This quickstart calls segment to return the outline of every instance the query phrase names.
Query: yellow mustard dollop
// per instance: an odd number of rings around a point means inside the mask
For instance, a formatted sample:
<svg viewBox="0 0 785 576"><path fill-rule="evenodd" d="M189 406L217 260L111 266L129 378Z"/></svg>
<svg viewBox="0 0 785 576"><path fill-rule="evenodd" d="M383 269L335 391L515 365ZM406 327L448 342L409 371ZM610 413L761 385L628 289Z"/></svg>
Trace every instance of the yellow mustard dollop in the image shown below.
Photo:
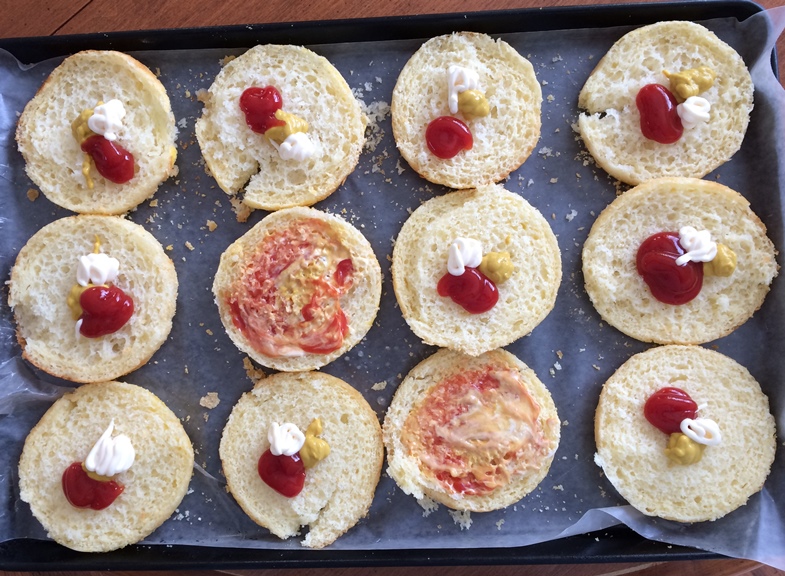
<svg viewBox="0 0 785 576"><path fill-rule="evenodd" d="M498 285L506 281L511 277L514 270L514 265L511 259L509 252L490 252L484 256L479 267L480 271L493 282Z"/></svg>
<svg viewBox="0 0 785 576"><path fill-rule="evenodd" d="M71 128L72 134L80 147L84 141L96 134L88 127L88 120L93 114L93 109L84 109L71 124ZM93 166L93 161L89 154L84 153L82 167L82 173L88 187L91 191L94 187L94 183L91 176L91 170ZM97 107L104 103L98 101Z"/></svg>
<svg viewBox="0 0 785 576"><path fill-rule="evenodd" d="M82 462L82 468L87 475L89 477L94 480L101 482L107 482L113 479L111 477L103 476L93 471L88 470L85 466L84 462Z"/></svg>
<svg viewBox="0 0 785 576"><path fill-rule="evenodd" d="M704 275L711 276L727 277L733 274L737 265L737 255L727 246L723 244L717 243L717 253L714 259L708 262L704 262L703 269Z"/></svg>
<svg viewBox="0 0 785 576"><path fill-rule="evenodd" d="M270 128L264 133L266 137L280 144L287 138L293 134L298 132L307 133L309 128L307 121L291 113L286 112L280 108L275 114L275 118L286 123L282 126L278 126Z"/></svg>
<svg viewBox="0 0 785 576"><path fill-rule="evenodd" d="M701 67L680 71L682 72L671 73L666 70L662 72L670 80L670 89L679 99L683 101L692 96L696 96L710 88L713 84L716 77L714 70L707 66L699 66Z"/></svg>
<svg viewBox="0 0 785 576"><path fill-rule="evenodd" d="M465 90L458 95L458 109L465 117L482 117L487 116L490 112L490 107L488 102L483 93L478 90Z"/></svg>
<svg viewBox="0 0 785 576"><path fill-rule="evenodd" d="M300 457L304 464L305 468L311 468L330 454L330 448L328 443L324 439L317 437L322 434L322 425L320 419L316 418L311 423L306 430L304 443L299 452Z"/></svg>
<svg viewBox="0 0 785 576"><path fill-rule="evenodd" d="M705 445L695 442L687 436L681 433L672 433L669 437L668 446L664 451L669 460L677 464L684 465L688 465L696 463L700 461L702 457Z"/></svg>

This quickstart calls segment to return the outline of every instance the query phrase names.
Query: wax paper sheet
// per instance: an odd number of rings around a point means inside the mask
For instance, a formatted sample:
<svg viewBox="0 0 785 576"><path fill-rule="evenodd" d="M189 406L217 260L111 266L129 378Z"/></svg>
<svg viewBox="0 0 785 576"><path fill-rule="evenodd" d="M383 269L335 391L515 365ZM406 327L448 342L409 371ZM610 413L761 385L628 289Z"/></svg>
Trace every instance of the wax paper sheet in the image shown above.
<svg viewBox="0 0 785 576"><path fill-rule="evenodd" d="M562 440L548 476L535 491L508 509L482 514L459 514L440 507L425 510L383 473L369 516L333 544L332 549L474 548L520 546L599 529L622 522L646 537L785 567L785 464L779 452L766 486L743 507L719 521L690 525L648 518L626 505L594 464L593 417L602 383L630 356L649 347L603 324L583 289L580 256L582 245L596 216L617 195L618 184L595 166L573 129L578 91L602 55L629 27L506 34L500 36L532 62L543 89L542 136L531 157L504 182L507 188L522 195L545 215L557 235L563 259L563 278L554 310L532 334L507 347L534 370L551 391L563 423ZM172 335L147 365L121 379L155 392L180 418L196 449L196 464L190 490L175 514L144 543L291 549L300 547L300 538L281 541L249 520L226 491L218 456L220 433L234 403L253 386L243 365L243 357L224 333L210 289L221 252L266 214L257 210L246 223L238 222L230 201L205 171L193 130L202 108L196 92L209 87L225 57L243 50L195 50L132 53L157 74L169 92L179 129L179 172L128 217L148 229L169 251L179 275L180 289ZM337 192L315 207L343 216L367 236L382 266L384 281L380 313L363 343L322 370L352 383L382 418L396 388L407 372L436 349L423 345L404 323L391 287L390 264L393 242L409 213L427 199L448 191L423 180L400 158L392 138L388 105L398 72L424 39L311 46L340 70L373 121L358 167ZM755 107L742 149L732 160L708 176L743 193L764 222L779 252L783 247L783 91L771 70L770 51L785 22L782 8L744 21L716 20L702 22L739 51L754 72ZM46 538L45 532L18 497L17 464L25 436L54 400L75 385L32 370L20 357L12 317L4 295L0 320L0 509L0 539ZM22 68L9 53L0 52L0 275L7 280L16 255L28 238L45 224L70 214L41 197L31 201L28 191L35 188L26 175L13 136L19 112L61 58ZM780 430L784 429L785 392L781 385L785 355L785 284L778 278L759 313L732 334L710 345L746 366L769 396ZM221 402L211 410L200 405L200 399L214 391Z"/></svg>

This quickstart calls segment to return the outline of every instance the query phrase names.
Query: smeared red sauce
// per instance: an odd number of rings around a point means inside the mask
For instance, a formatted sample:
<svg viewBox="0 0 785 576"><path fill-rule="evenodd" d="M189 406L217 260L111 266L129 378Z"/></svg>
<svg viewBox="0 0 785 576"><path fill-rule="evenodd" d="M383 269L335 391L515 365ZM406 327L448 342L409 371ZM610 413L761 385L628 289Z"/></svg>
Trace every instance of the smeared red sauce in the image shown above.
<svg viewBox="0 0 785 576"><path fill-rule="evenodd" d="M701 290L703 278L703 263L689 261L683 266L676 265L676 259L686 252L679 242L679 234L674 232L663 232L652 235L642 243L637 253L636 264L638 272L649 287L652 294L656 299L666 304L679 305L687 303L696 297Z"/></svg>

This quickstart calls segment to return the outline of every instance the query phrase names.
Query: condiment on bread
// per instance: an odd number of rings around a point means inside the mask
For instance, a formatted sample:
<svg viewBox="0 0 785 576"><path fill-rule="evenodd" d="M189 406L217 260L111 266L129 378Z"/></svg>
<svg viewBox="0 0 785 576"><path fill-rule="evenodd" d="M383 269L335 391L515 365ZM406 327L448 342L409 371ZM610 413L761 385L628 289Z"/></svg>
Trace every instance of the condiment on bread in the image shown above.
<svg viewBox="0 0 785 576"><path fill-rule="evenodd" d="M496 253L487 260L483 257L481 243L475 239L465 238L457 238L450 246L448 256L447 273L441 277L437 285L437 291L440 296L448 297L474 315L489 311L498 301L499 295L496 283L480 270L483 264L499 281L509 279L513 269L508 252L505 258Z"/></svg>
<svg viewBox="0 0 785 576"><path fill-rule="evenodd" d="M717 446L722 441L718 425L713 420L705 418L694 419L700 407L683 389L672 387L665 387L658 390L648 398L644 406L644 417L658 429L669 436L665 453L669 460L677 464L686 465L695 464L701 460L705 446Z"/></svg>
<svg viewBox="0 0 785 576"><path fill-rule="evenodd" d="M669 80L671 91L683 102L708 90L712 87L716 78L716 74L714 70L707 66L698 66L700 67L679 71L681 72L671 73L666 70L663 71L664 76Z"/></svg>
<svg viewBox="0 0 785 576"><path fill-rule="evenodd" d="M636 257L636 267L656 299L664 303L676 305L684 304L692 300L699 294L703 284L703 275L730 276L736 268L736 256L730 248L712 241L710 232L706 230L699 231L689 225L680 228L679 233L671 232L660 232L649 237L641 244Z"/></svg>
<svg viewBox="0 0 785 576"><path fill-rule="evenodd" d="M508 367L488 365L482 369L454 374L438 382L410 413L404 424L401 436L402 445L420 460L422 473L437 480L445 490L456 494L471 495L483 495L505 486L515 474L527 469L538 469L544 460L551 456L551 448L538 421L540 406L531 395L517 372Z"/></svg>
<svg viewBox="0 0 785 576"><path fill-rule="evenodd" d="M124 485L111 478L130 469L135 459L135 451L130 439L123 434L113 437L114 419L107 428L90 451L84 462L75 462L66 469L62 477L62 486L64 494L71 505L78 508L90 508L94 510L101 510L111 505L124 490Z"/></svg>
<svg viewBox="0 0 785 576"><path fill-rule="evenodd" d="M328 354L340 348L348 331L348 322L339 300L352 287L354 268L349 250L341 241L337 233L327 222L313 218L295 219L285 227L267 234L246 263L244 268L231 287L226 297L233 323L247 338L255 350L269 357L292 357L307 354Z"/></svg>
<svg viewBox="0 0 785 576"><path fill-rule="evenodd" d="M77 284L73 286L67 298L67 303L76 322L76 333L88 338L95 338L116 332L128 322L134 312L134 301L123 290L111 284L117 279L119 270L119 261L100 252L100 241L96 238L94 252L80 257L77 269Z"/></svg>
<svg viewBox="0 0 785 576"><path fill-rule="evenodd" d="M454 157L463 150L471 150L473 146L473 138L471 132L466 124L459 119L451 116L440 116L429 123L427 127L425 136L428 149L436 156L442 159L449 159Z"/></svg>
<svg viewBox="0 0 785 576"><path fill-rule="evenodd" d="M278 151L280 156L284 160L294 160L301 162L310 157L314 151L314 147L307 135L308 127L308 122L294 114L282 110L283 100L278 90L271 85L263 88L253 87L247 88L240 97L239 105L245 116L246 122L251 130L266 136Z"/></svg>
<svg viewBox="0 0 785 576"><path fill-rule="evenodd" d="M257 468L260 478L269 486L284 496L291 498L296 496L302 491L306 476L306 469L311 468L329 455L330 449L326 441L318 437L322 432L321 420L317 418L312 421L304 434L295 424L287 423L280 425L275 421L270 424L267 435L270 446L260 457Z"/></svg>
<svg viewBox="0 0 785 576"><path fill-rule="evenodd" d="M81 112L71 124L72 133L85 155L82 167L82 172L89 190L94 188L94 182L91 175L91 168L95 167L99 174L110 181L119 184L130 181L134 175L134 156L117 142L118 134L122 129L122 119L127 115L121 100L113 99L105 103L99 102L94 109L87 109Z"/></svg>

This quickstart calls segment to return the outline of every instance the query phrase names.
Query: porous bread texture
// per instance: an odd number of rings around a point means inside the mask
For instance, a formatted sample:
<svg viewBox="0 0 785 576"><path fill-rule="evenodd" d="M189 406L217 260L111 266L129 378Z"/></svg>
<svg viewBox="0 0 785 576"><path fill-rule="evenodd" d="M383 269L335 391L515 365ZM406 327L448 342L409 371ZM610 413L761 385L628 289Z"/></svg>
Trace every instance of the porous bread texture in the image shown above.
<svg viewBox="0 0 785 576"><path fill-rule="evenodd" d="M667 344L699 344L725 336L742 324L761 306L779 267L775 259L776 251L766 232L765 226L749 207L749 202L740 194L721 184L692 178L664 178L651 180L622 194L602 212L592 227L583 249L583 270L586 289L593 304L605 321L637 340ZM683 305L665 304L655 299L636 267L637 250L646 238L658 232L678 232L683 225L709 231L713 241L724 244L734 251L738 260L736 269L730 277L704 276L702 289L695 299Z"/></svg>
<svg viewBox="0 0 785 576"><path fill-rule="evenodd" d="M696 346L671 346L655 348L633 356L604 384L595 416L596 462L622 497L644 514L682 522L697 522L718 519L746 503L749 497L761 489L769 472L776 450L775 421L769 410L768 400L746 368L724 355ZM664 453L669 437L647 421L643 413L646 400L655 392L665 386L683 389L699 406L697 417L712 419L719 425L722 440L718 446L707 446L700 461L690 465L673 464Z"/></svg>
<svg viewBox="0 0 785 576"><path fill-rule="evenodd" d="M381 294L381 269L372 248L366 238L355 228L340 217L311 208L300 207L286 209L270 214L225 250L221 257L212 288L224 328L237 347L261 365L277 370L290 372L316 369L333 361L359 343L371 327L378 311ZM350 251L353 268L353 282L351 287L340 299L340 306L348 320L348 331L340 348L328 354L305 353L295 357L270 357L257 350L239 328L234 324L228 298L234 283L240 279L245 268L253 258L259 246L266 237L279 230L294 226L300 220L317 219L327 223L336 234L341 244Z"/></svg>
<svg viewBox="0 0 785 576"><path fill-rule="evenodd" d="M237 502L251 519L282 539L297 535L302 526L309 525L309 531L302 542L303 547L322 548L332 543L367 514L380 476L384 452L381 428L375 413L359 392L342 380L321 372L302 373L279 373L259 381L251 391L243 395L233 409L222 435L219 452L228 487ZM293 499L285 497L266 484L258 474L258 460L269 447L267 433L271 423L294 423L303 433L315 418L321 419L323 432L319 437L329 443L330 451L328 456L306 471L304 487Z"/></svg>
<svg viewBox="0 0 785 576"><path fill-rule="evenodd" d="M84 385L65 395L54 403L27 437L19 463L19 486L21 499L29 504L34 515L55 541L74 550L86 552L106 552L137 542L150 534L174 512L186 493L192 473L194 457L192 445L179 420L165 404L152 393L138 386L121 382L107 382ZM103 510L73 507L66 499L61 484L62 473L74 462L82 462L113 419L114 423L113 437L122 434L129 437L136 453L132 467L112 478L124 485L124 490L112 504Z"/></svg>
<svg viewBox="0 0 785 576"><path fill-rule="evenodd" d="M120 52L87 50L73 54L54 70L25 108L18 122L16 137L19 149L25 159L27 174L50 201L74 212L117 215L127 212L152 195L161 183L175 172L177 130L169 99L164 86L148 68L133 58ZM117 184L103 178L94 167L90 172L95 188L89 190L82 171L84 155L71 130L71 124L83 110L93 108L101 101L105 102L116 98L122 102L126 112L117 142L134 155L135 175L128 183Z"/></svg>
<svg viewBox="0 0 785 576"><path fill-rule="evenodd" d="M387 450L388 466L387 472L404 492L420 500L427 497L456 510L483 512L499 509L513 504L535 489L547 474L560 440L560 421L551 395L534 371L512 354L502 349L494 350L474 358L451 350L442 349L418 364L406 377L398 387L385 417L383 428L384 443ZM550 455L536 467L529 469L517 476L513 476L510 482L485 495L469 495L457 494L447 490L430 476L423 473L420 459L411 454L401 441L401 435L404 425L412 410L422 405L431 390L441 382L453 375L474 370L480 370L489 365L506 367L517 372L541 410L538 419L550 448Z"/></svg>
<svg viewBox="0 0 785 576"><path fill-rule="evenodd" d="M395 243L392 266L393 286L402 314L410 327L425 343L456 350L475 356L510 343L531 332L548 314L554 305L561 278L561 258L557 241L548 223L538 210L521 197L504 189L501 185L489 185L474 189L458 191L424 202L405 222ZM481 314L471 314L450 298L440 296L437 291L437 283L447 271L448 249L457 237L471 238L481 242L484 255L490 252L509 252L514 266L511 278L498 285L499 300L491 310Z"/></svg>
<svg viewBox="0 0 785 576"><path fill-rule="evenodd" d="M17 338L23 350L23 357L39 368L55 376L77 382L104 382L133 371L147 362L169 336L175 311L178 283L174 266L156 239L141 226L119 217L111 216L79 215L54 221L37 232L21 250L11 271L9 300L17 325ZM100 241L100 251L119 260L119 275L114 284L131 297L134 303L134 311L129 321L115 333L95 338L87 338L78 334L67 300L70 290L76 283L76 273L80 257L93 252L96 239Z"/></svg>
<svg viewBox="0 0 785 576"><path fill-rule="evenodd" d="M355 168L365 140L366 119L344 78L328 60L303 47L287 45L258 45L225 65L208 91L202 115L196 122L196 135L209 170L222 190L232 196L247 184L243 201L249 206L271 211L294 206L309 206L331 195ZM308 123L308 136L315 148L314 154L303 162L282 159L267 137L251 131L239 106L240 95L248 88L274 86L281 94L284 111L298 116Z"/></svg>
<svg viewBox="0 0 785 576"><path fill-rule="evenodd" d="M531 63L505 42L480 33L462 32L432 38L423 44L405 65L398 78L392 95L391 108L393 134L399 151L412 168L428 181L454 188L468 188L501 181L527 159L540 137L542 93ZM451 65L467 67L479 74L479 85L490 105L490 115L467 120L460 112L454 116L466 122L473 136L473 149L461 151L452 159L441 159L430 152L425 137L427 125L438 117L451 115L448 104L448 70Z"/></svg>
<svg viewBox="0 0 785 576"><path fill-rule="evenodd" d="M702 177L730 159L739 149L745 134L753 104L753 83L742 58L711 31L695 23L683 21L669 21L639 28L623 36L602 59L587 80L579 95L578 107L587 110L579 115L578 124L580 133L586 146L598 164L612 176L628 184L637 184L652 178L671 176ZM708 65L716 74L715 85L700 95L711 103L710 120L684 132L676 143L662 144L644 137L640 128L640 115L635 101L638 92L644 85L655 83L670 86L663 69L672 73Z"/></svg>

